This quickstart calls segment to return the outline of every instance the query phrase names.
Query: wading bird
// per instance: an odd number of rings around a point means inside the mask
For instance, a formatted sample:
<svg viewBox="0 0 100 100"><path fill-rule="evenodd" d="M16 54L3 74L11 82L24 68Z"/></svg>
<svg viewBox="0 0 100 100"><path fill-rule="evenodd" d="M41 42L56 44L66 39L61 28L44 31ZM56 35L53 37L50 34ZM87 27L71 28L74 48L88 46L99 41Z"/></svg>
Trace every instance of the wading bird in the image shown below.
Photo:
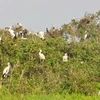
<svg viewBox="0 0 100 100"><path fill-rule="evenodd" d="M10 70L11 65L9 61L8 64L8 65L3 71L3 75L2 76L3 78L7 78L8 74Z"/></svg>
<svg viewBox="0 0 100 100"><path fill-rule="evenodd" d="M41 49L40 49L39 53L40 63L42 59L44 62L45 60L45 55L43 54Z"/></svg>

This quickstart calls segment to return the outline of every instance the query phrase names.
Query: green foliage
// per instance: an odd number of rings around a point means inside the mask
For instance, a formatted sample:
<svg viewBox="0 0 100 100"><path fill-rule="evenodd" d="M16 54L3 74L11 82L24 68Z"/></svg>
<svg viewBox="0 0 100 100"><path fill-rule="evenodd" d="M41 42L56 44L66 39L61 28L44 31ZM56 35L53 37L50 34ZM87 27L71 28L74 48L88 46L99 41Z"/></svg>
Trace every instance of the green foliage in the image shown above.
<svg viewBox="0 0 100 100"><path fill-rule="evenodd" d="M35 35L29 35L27 36L28 40L22 40L19 38L15 39L17 40L12 40L10 36L5 33L0 32L0 36L2 36L2 40L3 40L0 44L0 76L2 76L2 72L5 67L6 67L7 63L7 62L11 62L12 67L11 68L8 79L2 79L3 86L13 95L17 93L28 94L32 93L35 94L47 94L62 93L62 94L66 93L66 92L71 94L73 93L77 93L87 95L97 95L97 93L100 88L99 84L100 80L100 51L100 41L98 37L100 38L98 29L93 22L93 25L92 23L87 27L90 29L86 29L87 25L76 30L77 34L76 33L77 36L81 36L83 38L85 30L88 30L89 34L89 36L85 41L84 38L81 42L68 44L67 42L62 39L62 36L58 35L53 38L46 34L46 40L42 41L40 38ZM68 25L64 25L62 28L61 32L65 32L70 31L70 33L74 36L75 36L74 32L71 28L71 30L67 29L70 27ZM40 62L39 55L39 49L42 49L43 53L46 57L46 59L43 63L43 61ZM62 58L65 53L68 53L68 61L63 63ZM78 22L73 25L79 24L79 22ZM95 29L97 31L92 31Z"/></svg>

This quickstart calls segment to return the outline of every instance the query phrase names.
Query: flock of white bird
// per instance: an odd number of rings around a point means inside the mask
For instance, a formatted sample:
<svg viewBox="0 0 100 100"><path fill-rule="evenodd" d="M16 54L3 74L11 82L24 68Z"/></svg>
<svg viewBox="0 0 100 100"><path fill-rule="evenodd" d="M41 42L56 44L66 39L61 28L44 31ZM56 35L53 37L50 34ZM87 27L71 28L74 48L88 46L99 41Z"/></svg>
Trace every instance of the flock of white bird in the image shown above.
<svg viewBox="0 0 100 100"><path fill-rule="evenodd" d="M18 29L18 28L22 27L22 30L18 31L20 32L15 32L13 28L13 27L10 26L5 28L5 32L8 32L12 38L13 39L17 38L19 34L20 36L21 34L21 38L19 39L26 40L28 39L24 36L23 31L24 30L22 24L21 23L17 23L18 24L14 27ZM40 37L41 40L45 40L45 32L41 31L38 32L33 35L35 35L39 37ZM27 34L34 34L30 31L29 30ZM0 37L0 43L2 41L2 37Z"/></svg>
<svg viewBox="0 0 100 100"><path fill-rule="evenodd" d="M28 39L23 36L25 34L22 33L23 27L21 23L16 23L18 24L14 27L17 29L18 29L22 27L22 31L21 29L20 32L15 32L11 26L10 26L6 28L5 29L6 32L9 32L12 38L13 39L18 37L18 34L19 36L22 32L21 39L25 40Z"/></svg>
<svg viewBox="0 0 100 100"><path fill-rule="evenodd" d="M10 62L8 62L8 66L3 70L3 75L2 76L3 78L7 78L8 74L10 70L11 66ZM13 27L9 27L5 29L5 31L9 32L13 40L16 36L16 35L13 29L11 28ZM41 40L45 40L45 32L41 31L36 34L36 35L40 37ZM44 60L46 59L44 54L43 54L41 49L40 48L39 54L40 62L42 61L46 61ZM63 62L67 62L68 60L68 55L66 52L65 54L62 58ZM17 28L22 27L23 27L21 23L17 23L17 27L16 25ZM85 31L84 40L86 40L87 36L88 36L87 31ZM21 39L23 40L27 40L27 38L25 38L23 34L22 35ZM73 16L72 21L74 21L75 23L76 18L74 17ZM56 26L52 25L52 29L55 29L55 27ZM1 43L2 39L0 36L0 41ZM100 91L99 90L98 95L100 95ZM83 63L82 61L81 63ZM20 32L19 31L19 33L20 33Z"/></svg>
<svg viewBox="0 0 100 100"><path fill-rule="evenodd" d="M7 76L10 70L11 65L9 61L8 64L8 65L3 71L3 76L1 77L6 78L7 78ZM5 28L5 31L10 33L10 34L13 40L16 36L16 35L13 29L11 28L13 27L8 26L10 27ZM44 60L46 59L44 54L43 54L41 49L40 48L39 54L40 62L42 61L46 61ZM41 39L41 40L45 40L45 36L44 38L45 34L45 32L41 31L37 33L38 35ZM68 56L66 52L65 55L63 57L63 62L67 62L68 60ZM22 27L22 24L21 23L17 23L16 29L17 28ZM25 38L23 34L22 35L21 39L26 40L28 39L26 38ZM0 41L1 43L2 39L0 36ZM53 24L52 28L54 29L55 28ZM20 33L20 32L19 31L19 33Z"/></svg>
<svg viewBox="0 0 100 100"><path fill-rule="evenodd" d="M8 63L8 65L3 71L3 78L6 78L9 72L11 66L9 61ZM13 40L16 36L16 35L13 29L11 28L13 27L9 27L5 29L5 30L9 32ZM46 59L44 54L43 54L41 49L40 48L39 54L40 62L42 61L46 61L44 60ZM44 38L45 34L45 32L41 31L36 34L40 37L41 40L45 40L45 36ZM65 54L62 58L63 62L67 62L68 60L68 55L66 52ZM16 25L17 28L22 27L22 24L21 23L17 23L17 27ZM21 39L26 40L28 39L26 38L25 38L23 34L22 35ZM84 40L85 39L87 38L87 32L85 32ZM55 29L55 27L56 26L52 25L52 29ZM2 39L0 36L0 41L1 43ZM73 17L73 20L75 20L75 17ZM20 33L20 32L19 31L19 33Z"/></svg>
<svg viewBox="0 0 100 100"><path fill-rule="evenodd" d="M3 78L6 78L9 72L11 66L9 61L8 63L8 65L3 71ZM13 29L11 28L13 27L9 27L5 29L5 30L9 32L13 40L16 36L16 35ZM39 54L40 62L42 61L46 61L44 60L46 59L44 54L43 54L41 49L40 48ZM40 40L45 40L45 36L44 38L45 34L45 32L41 31L36 34L42 39ZM63 57L63 62L67 62L68 60L68 55L66 52L65 55ZM17 24L16 28L23 27L21 23L17 23ZM85 31L84 40L87 38L87 31ZM26 40L28 39L26 38L25 38L23 34L22 35L21 39ZM52 25L52 29L55 29L55 27L56 26ZM74 16L72 20L75 21L75 17ZM0 41L1 43L2 39L0 36ZM20 32L19 31L19 33L20 33Z"/></svg>
<svg viewBox="0 0 100 100"><path fill-rule="evenodd" d="M13 40L16 36L16 35L13 29L11 28L13 27L8 27L4 29L9 32ZM3 77L6 78L9 72L11 64L10 66L10 62L8 62L8 66L3 70ZM37 33L37 36L39 36L41 40L45 40L45 32L41 31ZM39 54L40 62L42 61L46 61L44 60L46 59L44 54L43 54L41 49L40 48ZM62 59L64 61L62 62L67 62L68 60L68 55L66 52ZM21 23L17 23L16 28L18 28L23 27ZM27 40L27 37L26 39L22 33L21 39L23 40ZM87 38L87 31L85 31L84 40ZM52 29L55 29L55 27L56 26L52 25ZM73 16L72 21L75 21L75 17L74 18ZM0 36L0 41L1 43L2 39ZM20 32L19 31L19 33L20 33Z"/></svg>
<svg viewBox="0 0 100 100"><path fill-rule="evenodd" d="M9 61L8 63L8 65L3 71L2 79L3 78L7 78L8 74L10 70L11 65ZM41 49L40 48L39 54L40 62L42 61L46 61L44 60L46 59L44 54L43 54ZM63 57L63 62L67 62L68 60L68 56L66 52L65 55Z"/></svg>

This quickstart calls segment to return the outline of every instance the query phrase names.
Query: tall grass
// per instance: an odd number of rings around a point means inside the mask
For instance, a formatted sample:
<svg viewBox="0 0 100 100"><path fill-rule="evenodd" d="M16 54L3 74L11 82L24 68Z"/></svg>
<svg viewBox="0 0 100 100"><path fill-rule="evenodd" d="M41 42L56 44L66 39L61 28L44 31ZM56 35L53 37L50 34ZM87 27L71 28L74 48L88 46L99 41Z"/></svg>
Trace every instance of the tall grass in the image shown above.
<svg viewBox="0 0 100 100"><path fill-rule="evenodd" d="M41 95L27 94L28 95L22 94L21 94L7 95L9 94L5 95L0 95L0 100L100 100L100 97L98 96L86 96L78 94L74 94L68 95L70 94L63 95L57 94L53 95L55 94L51 95Z"/></svg>
<svg viewBox="0 0 100 100"><path fill-rule="evenodd" d="M66 94L68 93L62 94L52 94L46 95L42 94L44 95L40 94L41 95L37 94L21 94L17 93L11 94L7 89L3 87L3 88L0 89L0 100L100 100L100 97L98 96L87 96L80 94L73 94L75 93L71 94Z"/></svg>

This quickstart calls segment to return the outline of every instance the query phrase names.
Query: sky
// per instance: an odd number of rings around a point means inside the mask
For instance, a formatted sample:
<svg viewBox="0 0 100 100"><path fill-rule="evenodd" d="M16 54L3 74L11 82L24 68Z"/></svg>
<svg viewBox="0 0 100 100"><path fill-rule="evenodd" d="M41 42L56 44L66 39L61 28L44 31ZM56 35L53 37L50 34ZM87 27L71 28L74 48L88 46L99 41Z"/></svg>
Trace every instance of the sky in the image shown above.
<svg viewBox="0 0 100 100"><path fill-rule="evenodd" d="M73 16L74 16L78 19L83 18L86 12L89 13L93 14L100 10L100 0L0 0L0 28L4 28L8 26L17 25L15 24L19 22L22 23L23 27L35 32L40 31L45 31L46 28L49 28L49 30L52 26L54 24L56 28L60 28L63 24L66 24L70 22Z"/></svg>

